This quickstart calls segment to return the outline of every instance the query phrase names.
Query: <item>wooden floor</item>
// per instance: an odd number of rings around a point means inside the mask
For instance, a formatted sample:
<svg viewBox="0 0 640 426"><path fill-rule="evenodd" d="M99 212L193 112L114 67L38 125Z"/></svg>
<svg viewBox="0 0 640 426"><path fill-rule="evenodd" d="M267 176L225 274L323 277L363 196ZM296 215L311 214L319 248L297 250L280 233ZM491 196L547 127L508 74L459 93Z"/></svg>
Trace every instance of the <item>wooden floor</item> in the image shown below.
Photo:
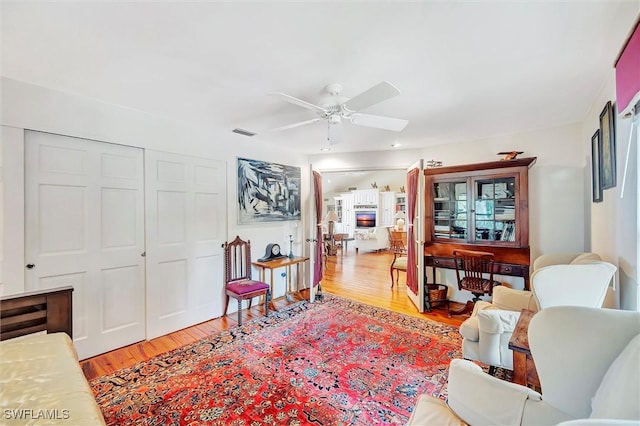
<svg viewBox="0 0 640 426"><path fill-rule="evenodd" d="M419 313L407 296L404 273L400 272L400 284L391 289L389 267L393 256L388 253L360 252L357 256L353 247L343 256L329 256L322 283L323 293L330 293L371 305L388 309L416 317L426 318L453 325L458 325L467 317L461 316L448 317L445 310L434 309L431 313ZM162 353L196 341L210 334L237 326L237 313L235 312L226 316L209 321L148 341L138 343L82 361L81 365L85 375L89 380L135 364ZM251 309L242 311L243 322L265 315L262 306L254 305ZM275 308L282 308L290 303L284 297L274 300Z"/></svg>

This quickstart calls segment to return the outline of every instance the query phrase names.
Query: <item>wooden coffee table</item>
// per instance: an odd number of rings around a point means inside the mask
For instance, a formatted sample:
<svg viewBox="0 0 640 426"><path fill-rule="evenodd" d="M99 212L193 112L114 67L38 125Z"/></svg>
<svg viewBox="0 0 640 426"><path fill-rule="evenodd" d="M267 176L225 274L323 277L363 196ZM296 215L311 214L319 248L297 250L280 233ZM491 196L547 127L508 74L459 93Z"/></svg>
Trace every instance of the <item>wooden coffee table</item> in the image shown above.
<svg viewBox="0 0 640 426"><path fill-rule="evenodd" d="M532 356L530 351L528 339L528 331L529 323L535 312L527 309L523 309L514 331L507 347L513 351L513 382L519 384L529 387L540 392L540 383Z"/></svg>

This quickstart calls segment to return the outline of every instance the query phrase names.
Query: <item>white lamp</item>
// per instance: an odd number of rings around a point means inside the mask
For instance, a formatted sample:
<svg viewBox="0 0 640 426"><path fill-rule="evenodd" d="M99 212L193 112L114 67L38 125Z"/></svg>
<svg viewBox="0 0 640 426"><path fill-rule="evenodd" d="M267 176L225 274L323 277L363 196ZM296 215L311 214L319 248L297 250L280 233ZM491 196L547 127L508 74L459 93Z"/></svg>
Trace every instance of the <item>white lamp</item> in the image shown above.
<svg viewBox="0 0 640 426"><path fill-rule="evenodd" d="M405 220L405 214L403 211L399 211L393 216L396 220L396 231L402 231L404 230Z"/></svg>
<svg viewBox="0 0 640 426"><path fill-rule="evenodd" d="M327 213L327 214L325 218L325 221L328 225L328 234L332 236L333 235L334 235L335 222L339 220L339 218L336 212L332 210Z"/></svg>

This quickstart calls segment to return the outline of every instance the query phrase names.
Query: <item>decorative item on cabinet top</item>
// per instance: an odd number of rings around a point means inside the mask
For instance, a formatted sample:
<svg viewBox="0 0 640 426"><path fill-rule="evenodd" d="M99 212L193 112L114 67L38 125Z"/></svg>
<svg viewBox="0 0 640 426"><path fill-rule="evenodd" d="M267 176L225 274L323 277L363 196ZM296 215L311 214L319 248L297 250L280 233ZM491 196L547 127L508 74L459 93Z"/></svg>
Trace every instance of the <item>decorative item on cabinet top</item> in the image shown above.
<svg viewBox="0 0 640 426"><path fill-rule="evenodd" d="M500 160L504 161L507 160L511 160L516 159L517 156L524 153L521 151L502 151L497 153L499 154L497 155L504 155L504 157Z"/></svg>

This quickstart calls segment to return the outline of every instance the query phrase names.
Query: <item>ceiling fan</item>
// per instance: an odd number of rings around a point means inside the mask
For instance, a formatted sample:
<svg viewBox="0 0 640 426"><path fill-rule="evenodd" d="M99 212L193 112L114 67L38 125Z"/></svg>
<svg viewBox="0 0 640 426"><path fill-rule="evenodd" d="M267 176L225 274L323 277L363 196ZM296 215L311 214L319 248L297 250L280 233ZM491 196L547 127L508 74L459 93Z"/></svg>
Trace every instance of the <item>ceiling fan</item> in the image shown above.
<svg viewBox="0 0 640 426"><path fill-rule="evenodd" d="M359 111L400 94L399 90L393 85L386 80L351 98L341 96L343 87L336 83L327 85L326 90L329 95L322 97L316 105L281 92L270 93L285 101L313 111L318 117L308 120L279 127L271 130L276 131L285 130L314 123L323 120L327 121L328 131L328 141L332 145L343 141L343 126L344 120L357 125L396 131L401 131L407 126L408 120L373 115L360 113Z"/></svg>

